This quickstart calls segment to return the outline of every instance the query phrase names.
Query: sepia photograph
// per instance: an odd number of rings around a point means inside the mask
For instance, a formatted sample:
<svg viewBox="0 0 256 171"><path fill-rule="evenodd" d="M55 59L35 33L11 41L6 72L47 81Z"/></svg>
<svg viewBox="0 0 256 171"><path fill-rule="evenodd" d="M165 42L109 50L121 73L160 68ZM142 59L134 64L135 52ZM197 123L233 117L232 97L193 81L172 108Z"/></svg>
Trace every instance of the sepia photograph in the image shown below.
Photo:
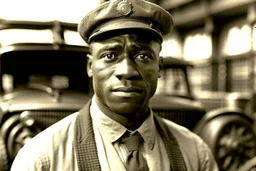
<svg viewBox="0 0 256 171"><path fill-rule="evenodd" d="M256 0L71 0L0 0L0 171L256 171Z"/></svg>

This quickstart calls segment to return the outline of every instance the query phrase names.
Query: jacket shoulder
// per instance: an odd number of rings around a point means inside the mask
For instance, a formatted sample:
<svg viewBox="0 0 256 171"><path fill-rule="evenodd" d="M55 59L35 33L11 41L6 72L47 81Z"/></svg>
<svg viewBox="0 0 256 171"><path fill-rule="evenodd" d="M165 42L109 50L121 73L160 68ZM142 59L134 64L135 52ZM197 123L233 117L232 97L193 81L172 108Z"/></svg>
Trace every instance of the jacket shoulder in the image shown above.
<svg viewBox="0 0 256 171"><path fill-rule="evenodd" d="M192 170L190 171L199 170L205 170L218 171L218 168L215 160L213 156L212 152L208 146L203 140L203 139L193 132L185 127L182 126L175 123L171 121L157 116L157 120L160 124L164 124L166 128L166 130L171 132L176 139L178 143L184 159L187 166L187 170Z"/></svg>

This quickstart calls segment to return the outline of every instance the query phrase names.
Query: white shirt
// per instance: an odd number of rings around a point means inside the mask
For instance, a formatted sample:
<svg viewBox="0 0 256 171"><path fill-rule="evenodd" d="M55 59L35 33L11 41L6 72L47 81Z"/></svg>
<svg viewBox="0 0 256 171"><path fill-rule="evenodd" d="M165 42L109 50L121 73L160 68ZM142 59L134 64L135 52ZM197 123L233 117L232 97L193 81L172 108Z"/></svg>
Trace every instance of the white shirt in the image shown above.
<svg viewBox="0 0 256 171"><path fill-rule="evenodd" d="M93 128L95 136L96 144L98 150L98 154L102 170L107 171L126 171L124 164L128 155L128 151L124 144L120 144L117 140L122 137L125 132L128 131L124 126L113 120L104 114L98 107L94 99L93 98L90 110L91 115L93 123ZM137 130L140 133L144 140L144 142L139 150L140 152L146 160L150 171L170 171L170 165L167 153L163 142L159 134L156 130L152 110L148 117Z"/></svg>

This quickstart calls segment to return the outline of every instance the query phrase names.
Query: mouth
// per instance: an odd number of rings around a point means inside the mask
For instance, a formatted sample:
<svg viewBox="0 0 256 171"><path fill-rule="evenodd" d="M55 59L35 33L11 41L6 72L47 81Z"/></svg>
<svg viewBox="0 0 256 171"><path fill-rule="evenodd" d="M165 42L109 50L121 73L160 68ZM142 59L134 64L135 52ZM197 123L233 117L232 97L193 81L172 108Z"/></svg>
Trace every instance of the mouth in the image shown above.
<svg viewBox="0 0 256 171"><path fill-rule="evenodd" d="M119 87L114 89L113 88L113 92L128 92L126 93L132 92L137 92L138 93L143 92L141 90L133 87Z"/></svg>
<svg viewBox="0 0 256 171"><path fill-rule="evenodd" d="M140 95L142 92L143 91L139 89L134 87L117 87L119 88L114 88L112 91L114 95L122 97L134 97Z"/></svg>

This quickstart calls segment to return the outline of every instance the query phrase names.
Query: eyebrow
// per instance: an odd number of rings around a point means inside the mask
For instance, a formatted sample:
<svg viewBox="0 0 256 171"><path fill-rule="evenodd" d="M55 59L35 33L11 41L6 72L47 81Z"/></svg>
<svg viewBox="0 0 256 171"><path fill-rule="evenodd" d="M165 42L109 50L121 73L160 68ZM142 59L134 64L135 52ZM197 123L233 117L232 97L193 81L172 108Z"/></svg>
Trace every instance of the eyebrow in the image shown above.
<svg viewBox="0 0 256 171"><path fill-rule="evenodd" d="M144 49L153 51L152 47L138 42L137 43L133 42L132 44L131 42L131 45L134 49L139 50L143 50Z"/></svg>
<svg viewBox="0 0 256 171"><path fill-rule="evenodd" d="M114 42L116 43L106 45L98 51L101 52L107 50L113 51L123 49L123 46L118 43ZM150 46L148 46L143 44L132 42L134 43L132 43L128 46L132 46L130 47L136 50L136 51L145 50L153 51L153 48Z"/></svg>
<svg viewBox="0 0 256 171"><path fill-rule="evenodd" d="M118 50L123 49L123 45L122 47L123 41L116 39L112 39L112 42L110 42L102 47L99 51L100 52L107 50ZM152 47L148 45L144 41L142 42L138 40L131 42L129 46L130 46L136 50L147 50L154 51ZM150 43L149 41L148 44Z"/></svg>
<svg viewBox="0 0 256 171"><path fill-rule="evenodd" d="M102 47L99 51L100 52L107 50L116 50L124 48L119 44L121 43L113 42L115 43L108 44Z"/></svg>

